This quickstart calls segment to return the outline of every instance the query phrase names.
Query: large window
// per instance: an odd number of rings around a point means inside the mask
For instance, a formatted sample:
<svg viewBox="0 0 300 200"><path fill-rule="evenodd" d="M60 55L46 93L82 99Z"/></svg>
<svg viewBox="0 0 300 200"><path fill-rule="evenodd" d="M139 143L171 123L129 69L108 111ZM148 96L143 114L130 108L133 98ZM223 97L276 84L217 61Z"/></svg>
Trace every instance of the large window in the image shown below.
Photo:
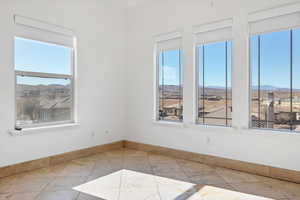
<svg viewBox="0 0 300 200"><path fill-rule="evenodd" d="M218 42L199 45L196 47L197 57L197 92L198 96L197 101L197 123L203 124L214 125L231 126L232 99L231 96L231 50L232 46L231 41L225 41L223 42Z"/></svg>
<svg viewBox="0 0 300 200"><path fill-rule="evenodd" d="M300 49L300 29L289 29L284 31L272 32L263 34L253 35L250 40L251 55L252 83L251 126L256 128L282 129L298 131L300 130L300 79L298 78L300 74L300 61L299 57Z"/></svg>
<svg viewBox="0 0 300 200"><path fill-rule="evenodd" d="M159 53L159 120L182 121L183 117L182 116L183 106L182 102L183 98L182 95L181 72L181 60L180 62L181 53L180 49L175 49L173 50L169 50L163 51Z"/></svg>
<svg viewBox="0 0 300 200"><path fill-rule="evenodd" d="M49 31L43 30L47 25L35 21L33 22L25 18L16 18L16 24L17 30L14 42L15 55L14 60L15 65L16 109L16 120L15 125L17 129L66 123L70 123L74 122L74 93L73 60L74 56L73 49L73 37ZM17 24L25 22L41 26L36 29L31 26L26 26Z"/></svg>
<svg viewBox="0 0 300 200"><path fill-rule="evenodd" d="M73 120L73 91L72 82L73 82L71 69L72 63L72 49L66 47L15 37L15 59L16 81L16 126L20 128L51 123L65 122Z"/></svg>
<svg viewBox="0 0 300 200"><path fill-rule="evenodd" d="M166 35L162 36L163 40L159 40L157 43L156 62L156 109L156 120L172 121L179 122L183 121L183 104L182 81L182 67L181 58L182 54L181 49L181 38L178 33L173 33L170 35Z"/></svg>

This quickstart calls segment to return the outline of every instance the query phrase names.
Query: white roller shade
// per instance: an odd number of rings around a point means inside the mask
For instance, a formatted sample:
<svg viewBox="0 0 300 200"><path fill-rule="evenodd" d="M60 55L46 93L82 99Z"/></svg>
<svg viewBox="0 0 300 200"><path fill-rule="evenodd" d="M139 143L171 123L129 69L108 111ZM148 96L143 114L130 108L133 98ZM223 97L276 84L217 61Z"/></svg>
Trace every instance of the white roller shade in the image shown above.
<svg viewBox="0 0 300 200"><path fill-rule="evenodd" d="M288 5L277 8L270 9L253 13L249 15L249 30L250 34L259 34L269 32L276 31L293 28L298 27L300 26L300 4L291 4L293 5Z"/></svg>
<svg viewBox="0 0 300 200"><path fill-rule="evenodd" d="M194 27L195 43L198 44L202 44L219 41L231 40L232 38L232 20L230 19L226 19L228 20L224 20L212 23L200 25L196 27Z"/></svg>
<svg viewBox="0 0 300 200"><path fill-rule="evenodd" d="M171 33L162 35L156 37L156 43L158 52L159 51L164 51L168 50L177 49L181 48L181 42L182 42L181 38L181 34L178 32L173 32L175 33Z"/></svg>
<svg viewBox="0 0 300 200"><path fill-rule="evenodd" d="M19 16L15 16L15 33L17 37L21 37L29 39L36 40L44 42L52 43L65 46L72 48L73 48L74 44L74 35L73 31L69 30L69 29L39 21L24 17Z"/></svg>

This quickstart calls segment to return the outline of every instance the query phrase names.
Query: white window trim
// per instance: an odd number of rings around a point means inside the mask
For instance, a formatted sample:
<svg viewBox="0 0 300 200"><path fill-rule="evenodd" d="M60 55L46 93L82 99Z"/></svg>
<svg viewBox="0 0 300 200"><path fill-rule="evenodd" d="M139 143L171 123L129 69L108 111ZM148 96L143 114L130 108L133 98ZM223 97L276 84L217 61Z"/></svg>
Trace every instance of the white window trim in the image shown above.
<svg viewBox="0 0 300 200"><path fill-rule="evenodd" d="M74 105L75 107L74 100L74 80L73 75L58 74L50 73L33 72L21 71L15 70L15 91L17 91L17 76L35 77L40 78L49 78L62 79L66 79L70 80L71 84L72 105L71 116L71 120L53 122L45 123L32 124L28 125L23 125L20 127L17 128L27 129L40 127L44 127L56 125L69 124L76 123L74 113ZM17 119L17 109L15 109L15 127L17 127L16 123ZM17 108L17 103L16 94L15 97L15 108Z"/></svg>
<svg viewBox="0 0 300 200"><path fill-rule="evenodd" d="M14 97L15 103L14 130L10 131L13 135L15 131L16 132L24 133L29 131L30 132L40 129L40 130L55 128L63 127L73 125L78 125L77 110L76 81L77 77L76 68L77 64L76 60L77 56L77 41L72 30L59 26L38 20L33 19L19 16L15 15L14 17L16 29L15 30L15 37L27 39L39 42L57 45L65 46L71 49L71 73L70 75L50 73L21 71L15 70L15 90ZM70 120L53 122L47 123L40 123L36 124L24 125L20 126L21 130L17 130L17 124L16 126L17 118L17 102L16 100L17 76L26 76L33 77L48 78L69 79L71 83L70 83L72 99L71 118ZM42 41L38 38L32 37L29 38L23 37L22 29L16 27L21 25L22 26L33 28L37 30L41 30L49 32L61 34L73 39L72 40L72 46L68 45L63 45L56 41ZM13 60L14 67L15 69L15 64Z"/></svg>
<svg viewBox="0 0 300 200"><path fill-rule="evenodd" d="M198 34L208 32L221 30L226 28L230 28L231 29L231 33L233 33L232 27L233 25L233 20L234 19L230 18L229 19L219 20L214 22L202 24L200 25L194 26L193 37L194 35L193 50L193 71L194 75L193 88L193 120L192 125L194 126L222 128L231 129L235 129L232 122L232 126L218 125L217 125L198 123L198 109L199 105L198 100L198 79L199 81L198 72L199 61L198 54L198 46L202 45L213 44L213 43L231 41L233 46L233 34L229 37L224 38L220 39L217 38L213 40L210 40L206 42L198 42L197 37ZM231 60L233 61L233 50L231 53ZM231 92L233 92L233 86L231 83ZM231 70L231 77L233 77L233 70ZM233 69L233 62L232 63L231 69ZM231 121L235 120L232 117ZM231 82L232 84L232 80L231 78ZM232 101L233 103L233 98Z"/></svg>
<svg viewBox="0 0 300 200"><path fill-rule="evenodd" d="M154 36L154 40L153 59L153 67L154 71L153 78L153 94L154 98L153 99L154 103L153 112L153 124L159 124L170 125L181 126L182 123L184 123L184 119L180 121L159 120L159 55L161 51L158 48L158 43L166 41L175 39L179 39L181 40L180 45L177 49L175 46L173 50L178 49L180 50L180 54L181 82L181 86L183 90L183 57L182 36L182 32L180 31L173 31L175 32L171 32ZM171 48L167 50L172 50L172 48Z"/></svg>
<svg viewBox="0 0 300 200"><path fill-rule="evenodd" d="M10 135L15 136L21 136L30 134L39 133L42 131L44 132L59 129L61 130L62 129L76 128L80 127L80 124L75 122L76 123L70 123L58 124L54 124L46 126L40 127L34 127L23 129L19 131L20 130L12 130L8 131Z"/></svg>
<svg viewBox="0 0 300 200"><path fill-rule="evenodd" d="M289 3L291 4L287 4L276 7L269 8L249 13L248 16L248 71L249 76L248 87L248 125L247 129L246 127L242 128L242 130L246 130L248 131L255 132L257 131L263 134L267 134L271 132L271 134L277 133L278 134L285 134L296 135L293 133L299 133L299 131L283 130L279 129L265 128L260 128L252 127L251 108L252 110L252 79L251 56L251 37L253 36L266 34L274 32L278 32L286 30L300 28L300 22L298 26L286 27L257 33L251 34L250 29L250 24L258 21L265 20L276 17L279 17L300 12L300 3Z"/></svg>

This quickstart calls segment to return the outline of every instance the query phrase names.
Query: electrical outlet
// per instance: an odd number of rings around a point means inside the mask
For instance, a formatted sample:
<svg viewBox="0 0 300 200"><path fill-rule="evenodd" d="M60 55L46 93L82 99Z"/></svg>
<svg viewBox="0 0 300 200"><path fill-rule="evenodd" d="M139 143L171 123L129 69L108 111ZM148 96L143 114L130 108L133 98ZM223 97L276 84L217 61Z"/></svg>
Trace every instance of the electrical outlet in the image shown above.
<svg viewBox="0 0 300 200"><path fill-rule="evenodd" d="M206 137L206 142L208 145L212 142L211 141L210 137Z"/></svg>
<svg viewBox="0 0 300 200"><path fill-rule="evenodd" d="M91 133L91 137L93 137L94 139L95 135L95 131L92 131Z"/></svg>

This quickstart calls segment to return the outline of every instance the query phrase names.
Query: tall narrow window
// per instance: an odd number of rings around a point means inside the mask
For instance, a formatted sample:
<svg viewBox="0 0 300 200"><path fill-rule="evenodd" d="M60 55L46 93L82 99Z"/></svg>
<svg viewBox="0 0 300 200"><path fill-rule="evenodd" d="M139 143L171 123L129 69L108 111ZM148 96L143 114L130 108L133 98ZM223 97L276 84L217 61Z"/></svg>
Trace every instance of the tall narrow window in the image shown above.
<svg viewBox="0 0 300 200"><path fill-rule="evenodd" d="M251 57L252 79L252 102L251 111L252 127L257 128L281 129L294 130L299 130L300 120L299 100L300 98L300 82L295 78L300 71L300 60L295 56L299 53L300 29L292 29L282 31L256 35L251 37Z"/></svg>
<svg viewBox="0 0 300 200"><path fill-rule="evenodd" d="M64 43L63 37L56 33L44 31L30 27L18 25L19 30L16 34L15 41L15 68L16 90L16 128L20 129L54 124L69 123L74 122L74 106L73 85L74 81L73 74L73 53L72 38ZM45 37L48 33L50 37Z"/></svg>
<svg viewBox="0 0 300 200"><path fill-rule="evenodd" d="M214 43L204 44L197 46L198 80L197 87L198 85L198 98L197 102L198 106L197 118L197 122L202 124L215 125L231 126L232 99L231 96L231 50L232 46L231 41L225 41L223 42L218 42Z"/></svg>
<svg viewBox="0 0 300 200"><path fill-rule="evenodd" d="M173 40L163 41L158 44L157 64L158 76L158 87L157 96L158 94L157 103L157 120L173 121L177 121L179 122L183 120L183 114L182 116L183 108L182 80L181 72L182 73L180 41L178 38Z"/></svg>
<svg viewBox="0 0 300 200"><path fill-rule="evenodd" d="M299 26L299 13L294 13L275 17L271 17L267 19L254 21L250 23L250 53L251 75L251 126L252 128L300 131L300 83L297 78L300 73L300 60L297 55L300 53L300 29L296 28L288 28Z"/></svg>
<svg viewBox="0 0 300 200"><path fill-rule="evenodd" d="M195 32L196 52L195 56L196 62L196 96L195 103L196 101L195 119L197 124L213 125L220 126L231 126L232 122L231 114L232 112L231 67L232 63L231 59L232 53L232 18L202 25L195 27Z"/></svg>

